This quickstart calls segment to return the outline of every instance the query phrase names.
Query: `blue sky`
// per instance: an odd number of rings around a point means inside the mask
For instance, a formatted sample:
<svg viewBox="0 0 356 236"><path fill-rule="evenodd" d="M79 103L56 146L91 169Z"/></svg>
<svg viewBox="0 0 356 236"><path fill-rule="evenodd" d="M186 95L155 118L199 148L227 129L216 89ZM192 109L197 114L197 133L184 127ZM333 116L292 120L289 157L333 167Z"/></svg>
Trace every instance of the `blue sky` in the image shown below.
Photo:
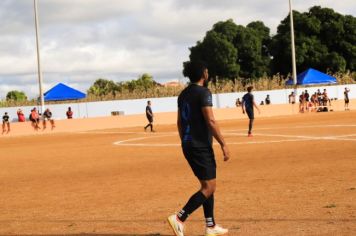
<svg viewBox="0 0 356 236"><path fill-rule="evenodd" d="M195 45L216 22L232 19L238 24L245 25L252 21L261 20L275 33L277 25L287 16L289 10L288 0L271 0L267 1L255 0L243 1L221 0L114 0L38 0L40 31L41 58L45 91L60 82L67 84L85 92L98 77L118 81L135 79L143 73L149 73L159 82L175 80L183 80L182 72L182 62L189 60L189 48ZM0 82L0 99L4 99L9 90L22 90L31 98L38 96L33 0L1 0L0 5ZM356 1L352 0L337 1L333 0L317 1L293 0L293 8L298 11L303 12L315 5L332 8L339 13L356 16Z"/></svg>

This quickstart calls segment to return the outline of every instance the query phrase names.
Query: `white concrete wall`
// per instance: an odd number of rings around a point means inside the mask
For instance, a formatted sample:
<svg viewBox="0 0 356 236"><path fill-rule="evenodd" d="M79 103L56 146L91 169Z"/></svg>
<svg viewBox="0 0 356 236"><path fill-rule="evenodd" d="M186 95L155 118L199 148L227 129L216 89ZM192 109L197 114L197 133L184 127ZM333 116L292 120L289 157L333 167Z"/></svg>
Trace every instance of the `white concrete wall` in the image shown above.
<svg viewBox="0 0 356 236"><path fill-rule="evenodd" d="M177 97L167 97L165 98L153 98L143 99L121 100L98 102L78 103L74 102L72 103L53 105L48 105L52 112L55 119L65 119L67 109L70 105L74 113L73 118L100 117L110 116L112 111L123 111L125 115L140 114L144 114L147 100L151 100L152 104L152 109L154 113L163 112L171 112L177 110ZM326 86L303 88L298 88L298 95L307 88L310 95L319 89L322 91L325 87L330 98L344 99L344 88L347 87L351 90L349 94L349 99L356 99L356 84L346 85ZM288 103L288 96L294 89L285 89L283 90L255 91L254 94L256 103L258 104L265 99L267 94L269 94L271 99L271 104L284 104ZM241 98L246 92L238 92L240 93L235 93L213 94L213 103L215 108L227 108L235 107L235 102L237 98ZM16 112L19 107L13 107L11 108L0 108L0 112L1 118L4 112L8 112L12 121L17 121L17 117ZM20 107L23 111L27 119L33 106L30 107Z"/></svg>
<svg viewBox="0 0 356 236"><path fill-rule="evenodd" d="M328 86L312 87L308 87L298 88L297 93L299 96L303 91L308 90L310 96L319 89L323 93L323 89L327 89L328 94L329 98L335 98L343 100L344 98L344 92L345 86L351 90L349 94L350 99L356 99L356 84L351 85L344 85ZM268 93L270 95L271 103L274 104L288 104L288 97L291 92L295 90L292 89L285 89L281 90L256 91L253 92L256 104L259 105L261 101L264 101ZM230 93L218 94L214 96L214 106L221 108L234 107L236 99L239 98L241 99L246 92L239 92L237 93ZM296 98L297 103L299 98Z"/></svg>

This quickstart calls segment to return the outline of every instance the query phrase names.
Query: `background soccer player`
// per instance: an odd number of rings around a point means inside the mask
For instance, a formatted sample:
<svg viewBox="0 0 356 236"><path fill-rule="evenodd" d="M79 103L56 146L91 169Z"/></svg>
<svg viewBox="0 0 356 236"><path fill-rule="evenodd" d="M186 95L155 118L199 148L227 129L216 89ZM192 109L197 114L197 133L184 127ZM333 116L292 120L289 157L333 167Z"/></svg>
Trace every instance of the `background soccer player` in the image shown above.
<svg viewBox="0 0 356 236"><path fill-rule="evenodd" d="M147 101L146 112L146 117L149 123L144 127L145 132L149 126L151 131L152 132L156 132L153 129L153 113L151 107L151 101Z"/></svg>
<svg viewBox="0 0 356 236"><path fill-rule="evenodd" d="M348 108L349 104L349 96L348 94L350 91L351 90L345 87L344 94L344 102L345 102L344 104L345 110L349 110L349 106Z"/></svg>
<svg viewBox="0 0 356 236"><path fill-rule="evenodd" d="M208 83L208 68L202 63L196 63L190 62L186 68L191 84L180 93L178 100L178 113L177 124L184 155L195 175L198 179L201 185L200 190L193 194L184 207L180 210L178 214L171 215L168 219L170 225L176 235L183 236L183 228L185 220L198 208L203 205L206 222L206 235L212 236L225 234L229 231L215 224L214 215L214 194L216 186L216 164L214 154L212 147L212 135L217 140L221 147L224 157L224 161L228 161L230 157L228 148L221 133L212 111L212 96L210 90L206 87Z"/></svg>
<svg viewBox="0 0 356 236"><path fill-rule="evenodd" d="M5 112L2 118L2 133L6 133L5 132L9 133L10 131L10 123L9 119L10 119L8 114L9 113Z"/></svg>
<svg viewBox="0 0 356 236"><path fill-rule="evenodd" d="M245 94L242 99L242 111L244 115L246 111L249 118L249 122L248 137L252 137L252 131L254 119L254 106L260 113L260 111L256 104L254 100L254 96L252 94L253 87L251 86L250 85L247 89L248 93Z"/></svg>

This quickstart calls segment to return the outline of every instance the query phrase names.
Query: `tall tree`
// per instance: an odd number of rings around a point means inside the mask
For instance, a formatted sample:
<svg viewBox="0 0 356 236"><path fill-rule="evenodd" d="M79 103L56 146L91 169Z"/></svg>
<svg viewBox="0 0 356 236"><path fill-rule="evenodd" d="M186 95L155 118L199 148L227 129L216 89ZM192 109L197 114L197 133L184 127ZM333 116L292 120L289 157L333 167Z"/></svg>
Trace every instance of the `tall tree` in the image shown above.
<svg viewBox="0 0 356 236"><path fill-rule="evenodd" d="M318 6L311 7L309 12L301 13L294 11L295 38L297 71L302 71L310 67L318 69L322 71L339 71L350 70L352 71L356 69L356 18L351 16L344 16L328 8L322 8ZM272 69L274 73L279 72L283 74L287 74L291 72L290 27L289 15L278 25L277 34L273 37L270 49L273 57L272 64Z"/></svg>
<svg viewBox="0 0 356 236"><path fill-rule="evenodd" d="M265 74L269 74L270 58L269 51L268 47L270 42L269 29L261 22L252 22L246 26L248 27L239 26L239 29L234 41L234 44L238 51L238 62L241 66L241 70L239 76L247 78L255 78L263 76Z"/></svg>
<svg viewBox="0 0 356 236"><path fill-rule="evenodd" d="M226 37L222 34L218 33L214 31L209 31L202 42L198 42L196 46L190 48L191 53L190 56L190 61L205 61L207 64L209 69L209 73L212 77L216 77L233 79L237 77L239 72L239 66L237 63L237 50L232 43L228 41ZM183 73L186 77L185 67L186 63L182 65L184 66Z"/></svg>
<svg viewBox="0 0 356 236"><path fill-rule="evenodd" d="M270 30L269 28L265 26L263 22L259 21L255 21L250 23L245 27L252 29L256 32L258 37L260 38L262 42L262 46L261 50L262 54L263 57L267 57L266 59L269 63L270 56L269 49L271 41Z"/></svg>
<svg viewBox="0 0 356 236"><path fill-rule="evenodd" d="M240 25L236 25L231 19L226 21L216 23L211 30L207 32L203 40L197 42L197 45L191 48L190 61L205 61L208 65L210 73L213 77L217 77L227 79L234 79L241 76L244 77L259 77L266 73L269 74L270 55L268 47L270 43L269 28L267 27L260 21L252 22L246 27ZM185 69L186 63L183 63L183 74L186 75Z"/></svg>
<svg viewBox="0 0 356 236"><path fill-rule="evenodd" d="M25 93L21 91L13 90L14 91L9 91L6 96L6 100L9 101L26 101L27 99L27 97Z"/></svg>
<svg viewBox="0 0 356 236"><path fill-rule="evenodd" d="M355 17L348 15L343 18L344 34L343 40L339 43L339 54L345 59L346 63L346 69L348 69L352 71L356 71L356 17Z"/></svg>
<svg viewBox="0 0 356 236"><path fill-rule="evenodd" d="M129 91L131 92L135 90L144 90L147 92L150 88L154 87L157 83L154 81L152 76L146 73L144 73L136 80L134 80L128 81L122 84L122 86L128 88Z"/></svg>
<svg viewBox="0 0 356 236"><path fill-rule="evenodd" d="M110 95L115 96L118 91L118 85L114 82L111 80L104 79L100 78L101 79L97 79L94 83L88 90L87 93L101 98L107 95Z"/></svg>
<svg viewBox="0 0 356 236"><path fill-rule="evenodd" d="M211 31L218 33L220 38L224 38L225 39L231 43L233 43L237 33L238 33L238 25L236 25L232 19L230 19L226 21L217 22L217 23L213 25L213 27Z"/></svg>

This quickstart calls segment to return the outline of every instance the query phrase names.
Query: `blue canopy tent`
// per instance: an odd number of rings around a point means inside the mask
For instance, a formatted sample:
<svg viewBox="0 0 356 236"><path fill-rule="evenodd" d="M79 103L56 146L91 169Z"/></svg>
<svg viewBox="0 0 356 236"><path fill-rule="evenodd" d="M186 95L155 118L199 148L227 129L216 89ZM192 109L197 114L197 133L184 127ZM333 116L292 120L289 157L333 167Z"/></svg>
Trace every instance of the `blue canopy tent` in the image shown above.
<svg viewBox="0 0 356 236"><path fill-rule="evenodd" d="M297 76L297 85L309 85L328 84L336 84L337 82L336 78L326 74L314 69L311 68L301 73ZM286 85L294 85L293 80L294 79L289 79L291 80L286 81Z"/></svg>
<svg viewBox="0 0 356 236"><path fill-rule="evenodd" d="M86 94L83 93L79 91L61 83L58 84L46 92L44 94L44 100L47 101L56 101L71 100L75 100L82 99L86 97Z"/></svg>
<svg viewBox="0 0 356 236"><path fill-rule="evenodd" d="M60 101L73 100L77 100L82 99L86 97L86 94L83 93L64 84L60 83L55 86L46 92L44 94L44 100L47 101ZM78 104L78 112L80 118L80 113L79 102ZM86 109L86 113L88 113L87 111Z"/></svg>

